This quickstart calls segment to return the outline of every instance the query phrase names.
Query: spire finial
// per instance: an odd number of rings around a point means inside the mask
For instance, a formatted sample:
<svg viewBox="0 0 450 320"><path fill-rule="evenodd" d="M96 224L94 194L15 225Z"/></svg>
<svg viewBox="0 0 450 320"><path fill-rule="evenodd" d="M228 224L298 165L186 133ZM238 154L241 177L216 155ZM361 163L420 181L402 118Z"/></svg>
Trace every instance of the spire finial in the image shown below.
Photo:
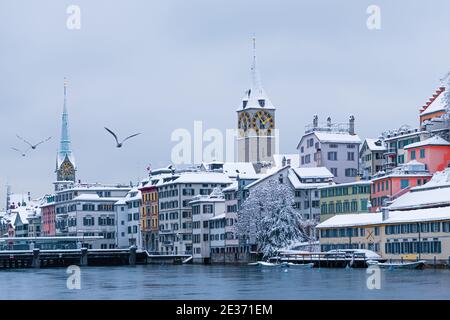
<svg viewBox="0 0 450 320"><path fill-rule="evenodd" d="M253 62L251 70L252 70L252 90L254 93L261 94L261 85L259 76L257 68L257 64L256 45L256 37L254 33L252 38L253 46Z"/></svg>

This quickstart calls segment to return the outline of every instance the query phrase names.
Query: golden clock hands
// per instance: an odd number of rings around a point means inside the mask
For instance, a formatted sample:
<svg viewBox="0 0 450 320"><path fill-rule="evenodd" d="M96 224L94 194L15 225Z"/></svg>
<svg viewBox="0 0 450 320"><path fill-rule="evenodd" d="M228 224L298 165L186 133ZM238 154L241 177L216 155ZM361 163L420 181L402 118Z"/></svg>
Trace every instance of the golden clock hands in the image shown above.
<svg viewBox="0 0 450 320"><path fill-rule="evenodd" d="M267 118L265 121L261 120L261 121L263 124L264 125L273 118L271 117Z"/></svg>

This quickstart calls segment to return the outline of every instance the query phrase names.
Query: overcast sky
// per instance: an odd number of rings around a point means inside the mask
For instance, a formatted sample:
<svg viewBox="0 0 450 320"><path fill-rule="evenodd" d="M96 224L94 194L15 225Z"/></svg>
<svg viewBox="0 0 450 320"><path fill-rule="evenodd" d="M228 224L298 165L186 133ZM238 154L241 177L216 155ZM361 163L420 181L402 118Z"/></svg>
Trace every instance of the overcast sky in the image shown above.
<svg viewBox="0 0 450 320"><path fill-rule="evenodd" d="M377 137L382 130L397 128L403 124L418 125L418 111L439 84L439 79L450 69L450 2L446 0L422 1L354 1L206 0L176 1L46 0L34 1L0 0L0 202L0 208L4 206L5 183L11 184L14 192L32 192L34 197L53 190L56 150L59 142L63 92L63 77L69 80L68 104L72 145L77 162L79 180L93 182L128 182L145 176L148 162L154 167L166 166L170 162L172 146L170 135L177 127L193 131L194 120L202 120L205 128L235 128L237 120L236 112L244 92L250 85L251 37L256 33L259 65L263 86L277 108L277 126L280 130L280 152L293 153L306 125L316 112L322 121L329 115L336 121L345 122L350 114L355 114L357 133L362 137ZM9 147L24 147L16 133L35 142L50 135L54 138L24 159ZM115 149L112 138L103 130L104 125L113 128L122 136L137 132L144 133L119 149ZM81 7L81 30L70 30L66 28L67 7L73 3ZM381 7L381 30L368 30L366 9L371 3Z"/></svg>

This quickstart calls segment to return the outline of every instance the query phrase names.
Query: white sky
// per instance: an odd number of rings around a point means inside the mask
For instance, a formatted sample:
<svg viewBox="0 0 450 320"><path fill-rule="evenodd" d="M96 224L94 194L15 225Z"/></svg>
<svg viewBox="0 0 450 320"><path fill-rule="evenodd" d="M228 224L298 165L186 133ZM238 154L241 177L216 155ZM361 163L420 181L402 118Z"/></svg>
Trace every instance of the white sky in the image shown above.
<svg viewBox="0 0 450 320"><path fill-rule="evenodd" d="M446 1L340 1L210 0L172 1L46 0L34 1L0 0L0 209L4 205L5 183L9 182L15 192L31 192L35 196L51 191L54 178L55 155L59 137L63 96L62 82L65 75L69 80L69 105L72 145L77 161L79 179L91 182L128 182L144 176L147 164L157 167L168 165L173 144L170 140L171 132L179 127L192 131L194 120L203 120L205 128L234 128L237 122L235 110L239 107L241 97L250 84L251 40L253 33L257 35L258 61L263 85L277 109L277 126L280 130L282 152L293 153L305 126L316 112L322 121L329 115L336 121L345 122L350 114L355 114L357 133L362 137L376 137L382 130L397 128L403 124L418 125L418 107L424 104L450 66L450 2ZM37 141L50 135L54 138L28 157L22 158L9 149L13 146L22 147L15 134ZM122 136L137 132L144 133L120 150L114 148L113 139L103 130L104 125L113 128ZM81 30L71 31L66 28L66 7L75 3L81 7ZM381 30L371 31L366 28L366 9L371 3L381 7Z"/></svg>

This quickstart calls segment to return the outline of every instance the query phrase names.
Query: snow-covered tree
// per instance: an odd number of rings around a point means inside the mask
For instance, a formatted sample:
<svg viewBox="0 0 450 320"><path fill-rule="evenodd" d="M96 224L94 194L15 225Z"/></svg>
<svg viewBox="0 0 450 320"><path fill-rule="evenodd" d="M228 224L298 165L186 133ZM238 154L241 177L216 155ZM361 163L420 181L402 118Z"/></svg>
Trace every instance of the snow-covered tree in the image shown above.
<svg viewBox="0 0 450 320"><path fill-rule="evenodd" d="M264 257L270 257L276 254L278 250L288 247L293 242L305 241L309 240L305 230L310 227L309 223L303 219L299 211L294 208L295 204L293 190L285 184L280 183L277 179L273 178L262 182L251 190L249 196L244 202L238 214L238 219L237 226L238 234L253 243L257 244Z"/></svg>

